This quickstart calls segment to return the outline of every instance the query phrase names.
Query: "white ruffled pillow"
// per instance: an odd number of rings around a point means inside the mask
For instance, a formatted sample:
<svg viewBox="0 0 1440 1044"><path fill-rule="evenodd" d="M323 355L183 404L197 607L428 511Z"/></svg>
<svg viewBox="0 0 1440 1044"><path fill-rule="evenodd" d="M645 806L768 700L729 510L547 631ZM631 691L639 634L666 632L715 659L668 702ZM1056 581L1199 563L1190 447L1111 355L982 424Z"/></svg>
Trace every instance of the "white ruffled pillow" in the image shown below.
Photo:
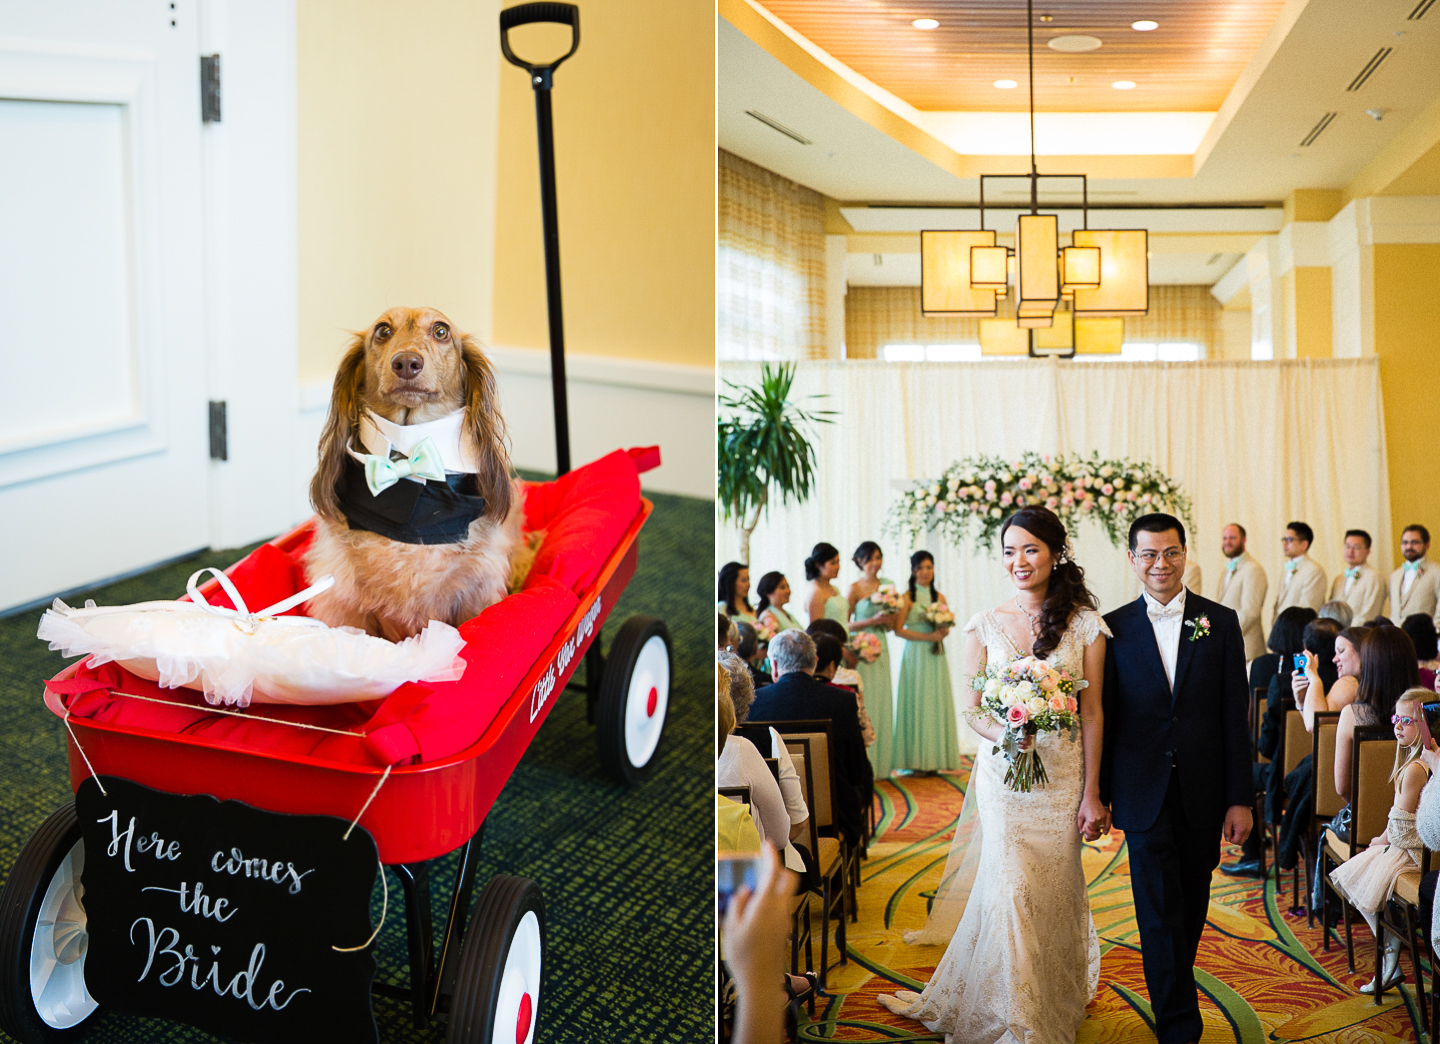
<svg viewBox="0 0 1440 1044"><path fill-rule="evenodd" d="M313 618L277 615L331 586L329 576L289 600L251 614L227 577L212 569L195 573L187 586L193 602L157 601L126 606L71 608L58 599L41 617L37 636L67 656L90 655L95 666L114 661L132 673L168 688L185 687L203 691L207 702L245 707L252 703L329 704L381 699L408 681L452 681L462 677L466 664L460 653L466 643L454 627L433 619L421 633L396 644L349 627L332 628ZM198 592L197 579L206 572L216 573L238 611L208 604Z"/></svg>

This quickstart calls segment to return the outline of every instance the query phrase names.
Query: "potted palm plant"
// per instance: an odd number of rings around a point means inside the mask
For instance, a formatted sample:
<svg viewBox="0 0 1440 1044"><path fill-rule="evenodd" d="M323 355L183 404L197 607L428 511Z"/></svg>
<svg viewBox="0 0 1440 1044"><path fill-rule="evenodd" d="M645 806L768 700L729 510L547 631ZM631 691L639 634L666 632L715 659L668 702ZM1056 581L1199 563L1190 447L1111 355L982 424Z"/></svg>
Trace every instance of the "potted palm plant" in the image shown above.
<svg viewBox="0 0 1440 1044"><path fill-rule="evenodd" d="M830 423L831 410L806 410L789 400L796 370L794 364L763 364L759 384L753 387L724 382L736 394L720 396L718 430L718 494L724 519L738 523L742 535L740 560L748 564L750 537L773 494L782 504L793 500L802 504L809 496L814 479L816 452L804 433L818 423Z"/></svg>

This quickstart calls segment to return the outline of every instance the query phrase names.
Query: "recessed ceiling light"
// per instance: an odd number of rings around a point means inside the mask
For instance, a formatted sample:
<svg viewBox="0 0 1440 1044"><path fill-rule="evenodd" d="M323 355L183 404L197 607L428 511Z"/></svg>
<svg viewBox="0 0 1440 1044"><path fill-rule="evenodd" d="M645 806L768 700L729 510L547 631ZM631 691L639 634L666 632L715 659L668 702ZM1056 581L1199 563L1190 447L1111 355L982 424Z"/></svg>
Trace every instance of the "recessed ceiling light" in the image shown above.
<svg viewBox="0 0 1440 1044"><path fill-rule="evenodd" d="M927 30L932 30L939 27L939 22L932 18L920 18L912 21L912 26L918 29Z"/></svg>
<svg viewBox="0 0 1440 1044"><path fill-rule="evenodd" d="M1112 83L1112 88L1119 90L1130 90L1135 88L1137 84L1133 81L1125 80L1120 80Z"/></svg>
<svg viewBox="0 0 1440 1044"><path fill-rule="evenodd" d="M1006 79L994 81L993 87L1006 90L1018 87L1017 81Z"/></svg>
<svg viewBox="0 0 1440 1044"><path fill-rule="evenodd" d="M1136 31L1151 31L1158 28L1159 23L1153 20L1143 19L1131 23L1131 28Z"/></svg>
<svg viewBox="0 0 1440 1044"><path fill-rule="evenodd" d="M1087 35L1061 35L1048 40L1048 46L1054 50L1067 53L1075 53L1091 51L1097 49L1102 46L1102 41L1098 38Z"/></svg>

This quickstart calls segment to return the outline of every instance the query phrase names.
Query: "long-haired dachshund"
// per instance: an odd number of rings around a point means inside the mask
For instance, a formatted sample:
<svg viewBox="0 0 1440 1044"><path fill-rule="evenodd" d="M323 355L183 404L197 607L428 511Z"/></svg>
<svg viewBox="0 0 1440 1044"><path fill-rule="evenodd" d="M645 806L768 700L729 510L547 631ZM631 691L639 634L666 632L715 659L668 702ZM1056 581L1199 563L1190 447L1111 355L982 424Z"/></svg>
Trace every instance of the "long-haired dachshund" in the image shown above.
<svg viewBox="0 0 1440 1044"><path fill-rule="evenodd" d="M433 308L392 308L353 338L336 374L329 415L319 445L319 465L309 492L320 520L305 563L310 577L334 574L335 585L309 602L308 613L332 625L350 625L394 641L419 633L431 619L457 625L504 597L513 572L526 568L531 553L521 532L523 494L512 479L493 369L476 342Z"/></svg>

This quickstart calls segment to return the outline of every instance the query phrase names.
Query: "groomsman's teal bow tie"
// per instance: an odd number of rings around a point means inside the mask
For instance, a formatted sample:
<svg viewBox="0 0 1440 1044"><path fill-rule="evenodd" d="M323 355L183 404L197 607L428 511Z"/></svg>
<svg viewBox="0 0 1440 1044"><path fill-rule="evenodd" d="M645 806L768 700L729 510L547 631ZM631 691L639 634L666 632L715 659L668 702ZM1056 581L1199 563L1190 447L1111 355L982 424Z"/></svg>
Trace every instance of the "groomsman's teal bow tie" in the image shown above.
<svg viewBox="0 0 1440 1044"><path fill-rule="evenodd" d="M1344 577L1347 579L1358 579L1360 572L1359 567L1351 567L1344 570Z"/></svg>
<svg viewBox="0 0 1440 1044"><path fill-rule="evenodd" d="M1413 572L1417 573L1421 572L1422 563L1417 560L1415 561L1407 561L1403 563L1403 568L1405 572Z"/></svg>
<svg viewBox="0 0 1440 1044"><path fill-rule="evenodd" d="M440 452L431 438L427 437L416 445L409 457L391 461L383 456L367 454L363 456L367 486L373 495L377 496L403 478L414 477L430 480L445 481L446 474Z"/></svg>
<svg viewBox="0 0 1440 1044"><path fill-rule="evenodd" d="M1227 573L1234 573L1238 568L1240 561L1238 557L1227 560L1226 565Z"/></svg>
<svg viewBox="0 0 1440 1044"><path fill-rule="evenodd" d="M1292 573L1298 569L1300 563L1298 559L1288 559L1284 566L1285 573Z"/></svg>

